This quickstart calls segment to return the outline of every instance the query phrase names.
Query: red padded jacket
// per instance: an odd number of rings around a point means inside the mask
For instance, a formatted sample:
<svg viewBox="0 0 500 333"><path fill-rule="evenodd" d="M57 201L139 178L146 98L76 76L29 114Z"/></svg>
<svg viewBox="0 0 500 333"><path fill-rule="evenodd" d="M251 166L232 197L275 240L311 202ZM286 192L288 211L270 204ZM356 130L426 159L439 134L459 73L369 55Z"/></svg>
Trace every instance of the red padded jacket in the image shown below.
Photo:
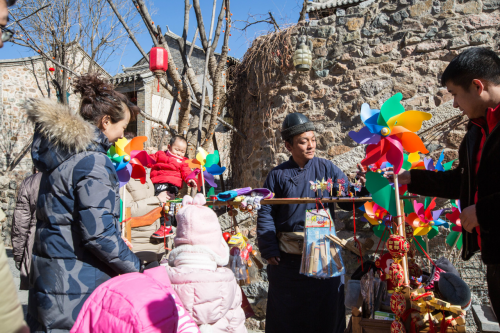
<svg viewBox="0 0 500 333"><path fill-rule="evenodd" d="M178 187L182 187L182 181L186 182L190 179L194 179L195 177L188 178L192 171L186 162L187 158L174 155L168 151L159 151L149 156L157 162L152 165L148 165L151 169L151 180L154 184L167 183Z"/></svg>

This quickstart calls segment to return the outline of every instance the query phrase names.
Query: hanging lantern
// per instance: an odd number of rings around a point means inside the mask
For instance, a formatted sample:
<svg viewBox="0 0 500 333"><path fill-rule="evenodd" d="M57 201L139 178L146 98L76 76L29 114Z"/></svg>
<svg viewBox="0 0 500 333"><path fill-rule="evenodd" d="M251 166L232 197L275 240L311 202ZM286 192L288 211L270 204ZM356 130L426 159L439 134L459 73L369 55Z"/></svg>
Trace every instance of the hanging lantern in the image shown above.
<svg viewBox="0 0 500 333"><path fill-rule="evenodd" d="M405 328L400 319L406 311L406 301L404 295L399 291L397 291L391 295L390 304L391 309L397 318L392 322L391 327L391 333L405 333Z"/></svg>
<svg viewBox="0 0 500 333"><path fill-rule="evenodd" d="M49 70L50 72L54 72L56 70L52 67L50 67Z"/></svg>
<svg viewBox="0 0 500 333"><path fill-rule="evenodd" d="M407 253L410 247L410 245L405 238L399 235L390 235L388 240L387 241L386 245L388 250L393 257L394 259L401 258Z"/></svg>
<svg viewBox="0 0 500 333"><path fill-rule="evenodd" d="M402 285L403 285L404 281L403 269L399 263L395 261L391 264L391 265L389 269L389 280L392 284L392 286L396 288Z"/></svg>
<svg viewBox="0 0 500 333"><path fill-rule="evenodd" d="M311 67L312 63L312 55L311 51L304 41L302 41L294 53L293 60L294 65L297 71L309 71Z"/></svg>
<svg viewBox="0 0 500 333"><path fill-rule="evenodd" d="M158 80L158 93L159 91L159 85L160 79L167 70L168 68L168 54L166 49L159 47L153 47L150 52L150 59L149 68L154 74Z"/></svg>

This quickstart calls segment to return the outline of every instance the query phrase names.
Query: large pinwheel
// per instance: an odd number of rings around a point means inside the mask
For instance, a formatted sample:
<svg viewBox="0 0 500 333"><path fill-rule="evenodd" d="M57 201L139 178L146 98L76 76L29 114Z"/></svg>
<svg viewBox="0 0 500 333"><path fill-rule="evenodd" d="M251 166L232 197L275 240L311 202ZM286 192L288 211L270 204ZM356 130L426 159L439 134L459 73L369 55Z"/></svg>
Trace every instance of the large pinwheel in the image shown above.
<svg viewBox="0 0 500 333"><path fill-rule="evenodd" d="M117 173L121 188L123 186L132 178L139 179L143 185L146 180L146 172L144 166L155 163L143 149L143 143L148 140L146 136L134 137L130 142L124 138L120 139L108 150L107 155L111 160Z"/></svg>
<svg viewBox="0 0 500 333"><path fill-rule="evenodd" d="M428 205L426 205L419 203L415 200L413 205L415 212L409 214L406 218L406 222L414 228L414 235L417 236L428 235L428 238L431 239L439 233L438 226L443 226L448 227L448 223L441 219L440 216L443 210L433 210L437 204L435 202L436 198L433 198Z"/></svg>
<svg viewBox="0 0 500 333"><path fill-rule="evenodd" d="M386 101L382 106L381 110L371 109L367 103L363 104L361 108L361 119L365 126L358 132L351 131L349 134L352 139L358 143L363 144L369 144L366 150L366 157L360 162L364 165L369 165L381 161L388 161L393 165L396 173L401 169L403 162L403 148L410 153L420 152L425 153L429 153L420 138L415 133L421 128L423 120L428 120L432 117L429 113L418 111L405 111L400 102L403 97L401 93L397 93Z"/></svg>
<svg viewBox="0 0 500 333"><path fill-rule="evenodd" d="M205 188L204 183L206 180L208 184L214 188L218 187L215 181L214 176L220 175L227 169L218 165L220 158L219 153L216 149L213 154L210 154L203 149L204 148L199 147L195 159L185 161L189 166L190 168L194 169L192 174L188 178L194 177L198 176L197 179L198 190L203 187L203 193L205 193Z"/></svg>

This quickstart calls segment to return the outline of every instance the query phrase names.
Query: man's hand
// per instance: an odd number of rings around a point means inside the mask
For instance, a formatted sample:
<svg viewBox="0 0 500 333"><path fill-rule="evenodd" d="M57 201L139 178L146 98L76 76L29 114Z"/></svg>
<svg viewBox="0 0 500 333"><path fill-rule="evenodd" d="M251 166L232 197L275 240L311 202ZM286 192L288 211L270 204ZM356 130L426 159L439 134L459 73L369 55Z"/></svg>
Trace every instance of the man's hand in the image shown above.
<svg viewBox="0 0 500 333"><path fill-rule="evenodd" d="M360 163L357 164L358 170L356 176L357 179L359 179L362 185L365 186L366 180L365 176L367 171L365 169Z"/></svg>
<svg viewBox="0 0 500 333"><path fill-rule="evenodd" d="M159 193L157 197L163 205L168 199L168 196L166 191Z"/></svg>
<svg viewBox="0 0 500 333"><path fill-rule="evenodd" d="M398 174L398 184L401 185L407 185L411 183L411 174L410 172L403 169L400 169L399 173ZM394 182L394 176L393 167L390 167L386 168L380 170L384 173L384 177L388 179L390 182Z"/></svg>
<svg viewBox="0 0 500 333"><path fill-rule="evenodd" d="M280 257L272 257L268 259L267 258L268 264L273 265L279 265L280 259Z"/></svg>
<svg viewBox="0 0 500 333"><path fill-rule="evenodd" d="M463 210L460 216L461 223L463 228L467 231L471 233L475 228L475 227L479 226L476 213L476 207L477 206L473 205L468 207Z"/></svg>
<svg viewBox="0 0 500 333"><path fill-rule="evenodd" d="M188 179L187 185L190 187L196 187L197 185L195 180L194 179L190 179L189 181Z"/></svg>

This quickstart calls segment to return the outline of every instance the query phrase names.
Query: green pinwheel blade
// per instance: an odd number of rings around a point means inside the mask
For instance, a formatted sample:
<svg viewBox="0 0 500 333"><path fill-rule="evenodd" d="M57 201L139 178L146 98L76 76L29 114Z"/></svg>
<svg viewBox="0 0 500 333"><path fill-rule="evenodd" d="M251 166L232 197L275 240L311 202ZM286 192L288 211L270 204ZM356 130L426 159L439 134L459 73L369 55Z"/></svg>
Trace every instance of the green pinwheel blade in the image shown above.
<svg viewBox="0 0 500 333"><path fill-rule="evenodd" d="M411 169L412 165L412 163L408 161L409 155L405 154L403 154L403 163L402 168L408 171Z"/></svg>
<svg viewBox="0 0 500 333"><path fill-rule="evenodd" d="M391 97L382 105L380 113L377 122L379 125L387 127L387 123L389 119L406 111L400 102L403 97L402 93L397 93Z"/></svg>
<svg viewBox="0 0 500 333"><path fill-rule="evenodd" d="M404 213L408 215L408 214L416 212L414 210L414 209L413 205L410 199L405 199L403 200L404 204ZM409 193L408 191L403 195L408 196L409 194Z"/></svg>
<svg viewBox="0 0 500 333"><path fill-rule="evenodd" d="M424 209L428 209L427 208L431 202L432 200L432 198L430 197L426 197L424 203Z"/></svg>
<svg viewBox="0 0 500 333"><path fill-rule="evenodd" d="M211 196L215 196L215 190L212 186L209 191L207 193L207 198L210 198ZM212 209L213 207L214 206L210 206L208 207Z"/></svg>
<svg viewBox="0 0 500 333"><path fill-rule="evenodd" d="M386 230L384 233L385 228L386 228L384 224L379 224L378 226L374 226L373 229L374 234L379 238L381 238L383 234L383 237L382 242L386 242L389 237L390 233L391 234L389 230Z"/></svg>
<svg viewBox="0 0 500 333"><path fill-rule="evenodd" d="M451 205L456 208L458 208L456 201L457 200L450 200Z"/></svg>
<svg viewBox="0 0 500 333"><path fill-rule="evenodd" d="M415 246L419 252L423 255L424 255L420 247L421 246L427 253L427 249L426 244L422 237L423 236L414 236L416 242L418 242L418 244L415 244ZM419 243L421 245L419 247L418 245Z"/></svg>
<svg viewBox="0 0 500 333"><path fill-rule="evenodd" d="M115 155L116 154L116 150L114 145L113 145L108 149L107 154L107 155L111 160L111 157Z"/></svg>
<svg viewBox="0 0 500 333"><path fill-rule="evenodd" d="M453 161L448 162L443 165L444 171L446 171L450 170L453 164L453 162L456 160L451 160Z"/></svg>
<svg viewBox="0 0 500 333"><path fill-rule="evenodd" d="M451 231L449 235L447 236L446 240L446 244L447 244L451 247L453 247L455 243L455 241L457 241L456 246L458 250L461 250L462 246L462 233L460 232L455 231ZM453 227L456 225L452 224L450 225ZM458 237L458 242L457 240Z"/></svg>
<svg viewBox="0 0 500 333"><path fill-rule="evenodd" d="M206 157L206 161L205 166L207 168L215 164L218 164L220 160L220 158L218 150L215 150L213 154L210 154Z"/></svg>
<svg viewBox="0 0 500 333"><path fill-rule="evenodd" d="M430 240L439 234L439 230L436 226L432 226L431 230L428 232L427 236L429 240Z"/></svg>
<svg viewBox="0 0 500 333"><path fill-rule="evenodd" d="M397 216L396 204L395 197L395 191L388 181L382 174L373 172L368 172L366 175L366 187L368 191L372 194L372 198L375 203L384 208L393 216Z"/></svg>

